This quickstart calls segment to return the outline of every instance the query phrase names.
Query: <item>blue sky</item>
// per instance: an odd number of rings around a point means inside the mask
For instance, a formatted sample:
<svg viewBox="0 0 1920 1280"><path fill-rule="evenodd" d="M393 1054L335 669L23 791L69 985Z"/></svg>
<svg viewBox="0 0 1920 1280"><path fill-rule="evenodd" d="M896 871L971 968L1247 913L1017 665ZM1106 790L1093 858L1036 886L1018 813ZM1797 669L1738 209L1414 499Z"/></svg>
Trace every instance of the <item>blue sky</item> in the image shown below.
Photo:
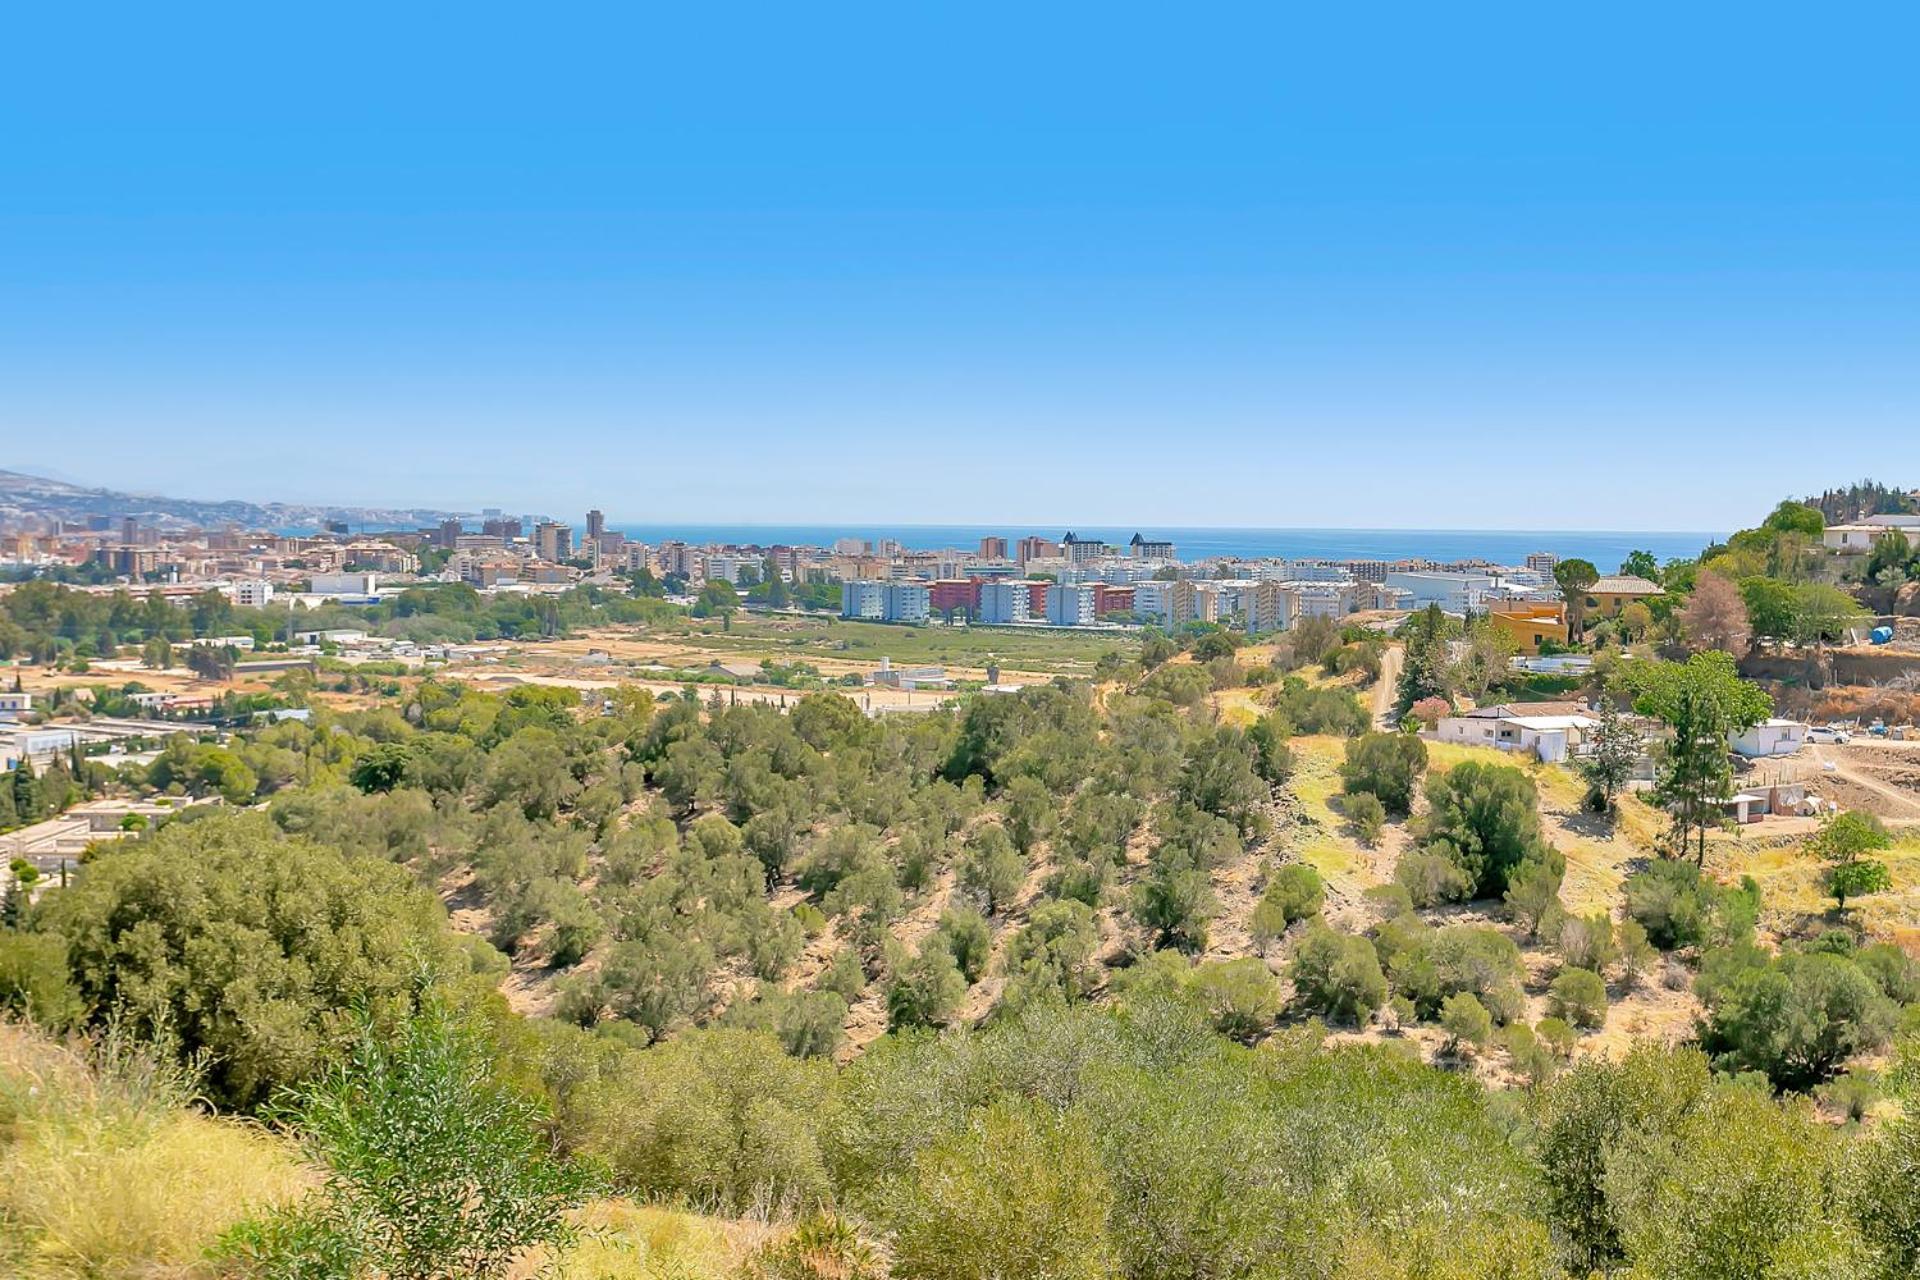
<svg viewBox="0 0 1920 1280"><path fill-rule="evenodd" d="M1910 73L1915 19L1894 9L1410 7L972 6L427 7L101 9L15 18L0 80L0 465L182 495L606 511L615 520L1705 529L1735 527L1784 494L1869 475L1920 484L1920 81Z"/></svg>

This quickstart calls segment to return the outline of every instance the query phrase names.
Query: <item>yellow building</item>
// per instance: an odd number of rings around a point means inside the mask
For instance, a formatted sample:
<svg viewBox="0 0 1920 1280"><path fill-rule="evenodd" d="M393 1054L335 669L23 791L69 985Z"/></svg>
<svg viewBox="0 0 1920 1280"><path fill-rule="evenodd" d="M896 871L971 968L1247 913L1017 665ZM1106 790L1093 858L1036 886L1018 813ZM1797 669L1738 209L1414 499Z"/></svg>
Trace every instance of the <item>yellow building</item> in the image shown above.
<svg viewBox="0 0 1920 1280"><path fill-rule="evenodd" d="M1547 642L1565 645L1569 636L1565 604L1558 601L1543 602L1535 601L1501 600L1489 602L1489 621L1514 641L1517 650L1522 653L1536 652Z"/></svg>
<svg viewBox="0 0 1920 1280"><path fill-rule="evenodd" d="M1643 578L1629 575L1600 577L1585 593L1585 616L1587 620L1617 617L1627 605L1665 594L1660 586Z"/></svg>

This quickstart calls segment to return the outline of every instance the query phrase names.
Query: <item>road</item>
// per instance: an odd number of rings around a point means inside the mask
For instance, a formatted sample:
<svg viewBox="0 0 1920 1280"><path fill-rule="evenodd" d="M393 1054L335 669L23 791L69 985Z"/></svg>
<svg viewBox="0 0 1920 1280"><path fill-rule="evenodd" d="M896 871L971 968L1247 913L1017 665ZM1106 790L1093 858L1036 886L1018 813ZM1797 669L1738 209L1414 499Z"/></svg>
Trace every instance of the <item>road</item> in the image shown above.
<svg viewBox="0 0 1920 1280"><path fill-rule="evenodd" d="M1920 799L1916 799L1912 793L1886 783L1873 776L1851 768L1844 760L1835 759L1824 752L1819 744L1809 744L1809 750L1821 769L1821 776L1834 776L1873 792L1894 803L1897 812L1905 813L1912 818L1920 818ZM1834 766L1830 771L1826 767L1828 762Z"/></svg>
<svg viewBox="0 0 1920 1280"><path fill-rule="evenodd" d="M1404 647L1396 644L1386 648L1381 654L1381 674L1374 687L1372 698L1373 704L1372 708L1376 727L1383 730L1390 730L1398 727L1389 722L1396 696L1404 655Z"/></svg>

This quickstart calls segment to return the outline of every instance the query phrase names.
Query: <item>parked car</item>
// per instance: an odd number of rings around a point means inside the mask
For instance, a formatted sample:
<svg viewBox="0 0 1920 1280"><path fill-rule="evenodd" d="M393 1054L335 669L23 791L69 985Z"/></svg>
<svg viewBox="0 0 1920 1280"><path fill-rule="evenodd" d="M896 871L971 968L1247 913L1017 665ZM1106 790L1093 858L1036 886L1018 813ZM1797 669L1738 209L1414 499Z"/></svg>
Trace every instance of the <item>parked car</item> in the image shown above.
<svg viewBox="0 0 1920 1280"><path fill-rule="evenodd" d="M1851 741L1852 735L1846 730L1828 727L1813 727L1808 730L1808 740L1813 743L1832 744L1844 744Z"/></svg>

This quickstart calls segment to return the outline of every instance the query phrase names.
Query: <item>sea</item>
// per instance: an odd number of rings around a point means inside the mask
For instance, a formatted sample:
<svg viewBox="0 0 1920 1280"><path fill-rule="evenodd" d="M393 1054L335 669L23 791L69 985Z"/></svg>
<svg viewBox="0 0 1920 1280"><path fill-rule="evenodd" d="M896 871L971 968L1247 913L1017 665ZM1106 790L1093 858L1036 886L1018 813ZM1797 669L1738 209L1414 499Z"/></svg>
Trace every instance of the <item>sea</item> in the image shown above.
<svg viewBox="0 0 1920 1280"><path fill-rule="evenodd" d="M1071 531L1080 539L1097 539L1123 548L1136 531L1149 541L1173 541L1178 558L1191 561L1215 557L1347 560L1421 559L1440 562L1480 560L1500 565L1520 565L1534 551L1589 560L1604 573L1614 572L1633 550L1648 550L1658 561L1692 557L1725 535L1708 532L1660 531L1548 531L1412 529L1075 527ZM1058 541L1068 530L965 525L739 524L611 524L607 527L648 545L675 539L694 544L833 546L842 537L879 544L889 539L910 550L975 550L983 537L1006 537L1010 545L1030 533Z"/></svg>

